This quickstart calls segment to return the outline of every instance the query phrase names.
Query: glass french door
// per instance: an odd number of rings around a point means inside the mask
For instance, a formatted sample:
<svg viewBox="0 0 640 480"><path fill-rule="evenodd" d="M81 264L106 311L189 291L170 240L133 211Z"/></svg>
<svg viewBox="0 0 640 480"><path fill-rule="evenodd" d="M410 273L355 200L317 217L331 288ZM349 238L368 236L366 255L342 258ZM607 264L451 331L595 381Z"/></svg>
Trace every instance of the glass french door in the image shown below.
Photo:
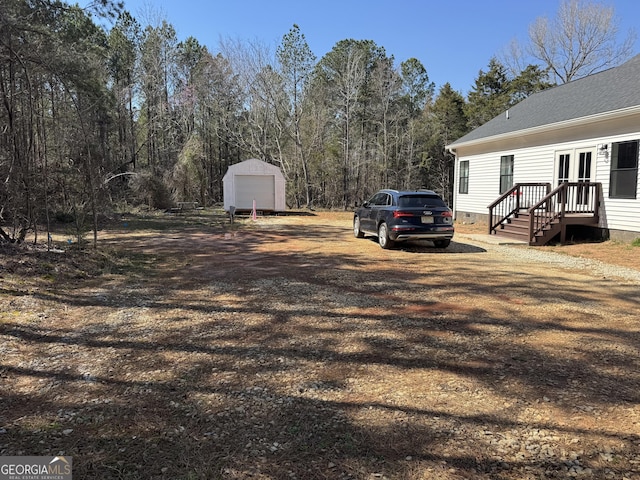
<svg viewBox="0 0 640 480"><path fill-rule="evenodd" d="M582 151L578 153L578 171L577 182L591 182L592 151ZM589 201L589 188L585 185L579 185L577 193L577 205L588 205Z"/></svg>
<svg viewBox="0 0 640 480"><path fill-rule="evenodd" d="M557 184L572 182L590 182L592 175L592 165L594 154L592 149L582 149L573 151L559 152L557 155ZM587 205L589 201L589 188L585 185L579 185L575 193L575 198L568 201L574 200L577 207Z"/></svg>
<svg viewBox="0 0 640 480"><path fill-rule="evenodd" d="M558 156L558 167L557 182L558 186L563 183L566 183L570 181L570 173L571 153L560 153Z"/></svg>

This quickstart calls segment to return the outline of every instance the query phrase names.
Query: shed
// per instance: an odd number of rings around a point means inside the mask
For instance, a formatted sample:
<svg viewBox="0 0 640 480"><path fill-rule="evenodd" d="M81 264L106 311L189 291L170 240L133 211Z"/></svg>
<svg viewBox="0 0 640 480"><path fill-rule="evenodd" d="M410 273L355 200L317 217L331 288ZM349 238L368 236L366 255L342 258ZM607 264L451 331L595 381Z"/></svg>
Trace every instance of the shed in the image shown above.
<svg viewBox="0 0 640 480"><path fill-rule="evenodd" d="M224 210L228 212L232 206L237 211L252 211L254 199L257 211L278 212L286 210L286 196L284 176L278 166L256 159L249 159L230 166L223 178L223 188Z"/></svg>

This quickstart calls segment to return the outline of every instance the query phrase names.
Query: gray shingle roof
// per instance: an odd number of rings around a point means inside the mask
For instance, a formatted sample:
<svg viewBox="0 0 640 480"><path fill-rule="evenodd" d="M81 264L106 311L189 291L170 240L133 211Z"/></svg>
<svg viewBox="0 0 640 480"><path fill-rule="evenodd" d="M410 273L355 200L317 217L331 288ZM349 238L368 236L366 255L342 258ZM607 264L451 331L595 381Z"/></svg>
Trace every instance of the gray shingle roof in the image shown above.
<svg viewBox="0 0 640 480"><path fill-rule="evenodd" d="M632 107L640 106L640 55L637 55L622 65L534 94L509 109L508 119L505 111L501 114L452 143L451 147L481 139L581 118Z"/></svg>

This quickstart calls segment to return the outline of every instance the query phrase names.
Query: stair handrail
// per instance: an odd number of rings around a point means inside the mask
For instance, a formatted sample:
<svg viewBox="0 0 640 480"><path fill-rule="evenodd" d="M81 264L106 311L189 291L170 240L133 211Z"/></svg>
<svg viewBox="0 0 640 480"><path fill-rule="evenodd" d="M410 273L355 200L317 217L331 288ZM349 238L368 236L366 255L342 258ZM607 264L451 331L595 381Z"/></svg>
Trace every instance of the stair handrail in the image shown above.
<svg viewBox="0 0 640 480"><path fill-rule="evenodd" d="M528 203L533 195L537 196L541 187L549 193L551 185L546 183L517 183L503 194L491 204L488 206L489 212L489 234L495 233L497 228L520 210L528 207ZM525 204L522 203L523 197L526 197Z"/></svg>
<svg viewBox="0 0 640 480"><path fill-rule="evenodd" d="M566 206L566 190L569 183L562 183L550 192L537 203L533 205L528 209L529 219L529 242L533 241L537 232L541 231L553 221L557 218L563 218ZM555 197L562 194L562 202L554 201ZM558 213L556 205L562 205Z"/></svg>
<svg viewBox="0 0 640 480"><path fill-rule="evenodd" d="M518 211L519 207L510 208L506 206L506 202L511 200L515 193L517 201L519 198L520 184L515 184L512 188L508 190L492 203L488 206L489 212L489 234L494 233L497 227L513 214ZM498 220L494 222L494 210L503 210L508 208L509 210L498 215Z"/></svg>

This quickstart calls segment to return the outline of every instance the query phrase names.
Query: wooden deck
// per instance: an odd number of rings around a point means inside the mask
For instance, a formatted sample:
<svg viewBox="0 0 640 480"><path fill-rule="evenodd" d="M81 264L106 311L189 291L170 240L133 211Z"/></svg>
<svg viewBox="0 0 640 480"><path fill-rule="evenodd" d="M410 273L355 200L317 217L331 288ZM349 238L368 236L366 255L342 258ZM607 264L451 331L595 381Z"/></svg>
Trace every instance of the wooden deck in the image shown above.
<svg viewBox="0 0 640 480"><path fill-rule="evenodd" d="M565 243L567 226L580 225L594 227L599 224L599 209L602 189L600 183L588 182L566 182L552 190L550 184L517 184L489 206L489 233L521 240L532 245L544 245L559 236L561 243Z"/></svg>

